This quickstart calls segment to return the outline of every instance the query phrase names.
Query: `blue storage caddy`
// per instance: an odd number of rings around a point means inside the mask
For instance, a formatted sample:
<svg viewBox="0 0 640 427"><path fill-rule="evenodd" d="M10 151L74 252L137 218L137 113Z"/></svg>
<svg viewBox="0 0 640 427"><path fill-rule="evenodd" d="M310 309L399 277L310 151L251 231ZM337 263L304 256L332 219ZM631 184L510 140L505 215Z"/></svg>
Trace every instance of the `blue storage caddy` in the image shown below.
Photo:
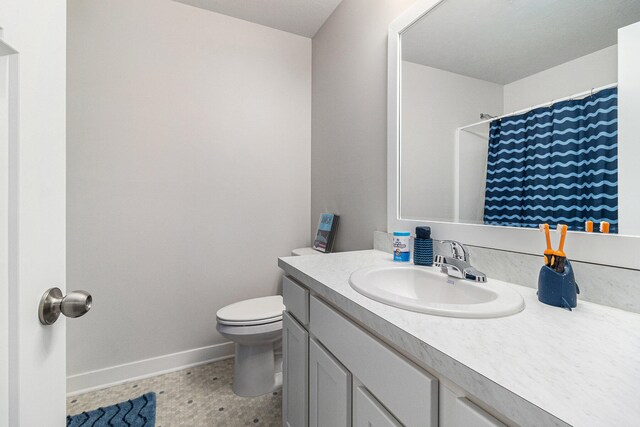
<svg viewBox="0 0 640 427"><path fill-rule="evenodd" d="M571 310L577 306L577 294L581 293L575 279L574 273L570 262L566 259L565 272L559 273L547 266L543 266L540 271L538 283L538 300L543 303Z"/></svg>

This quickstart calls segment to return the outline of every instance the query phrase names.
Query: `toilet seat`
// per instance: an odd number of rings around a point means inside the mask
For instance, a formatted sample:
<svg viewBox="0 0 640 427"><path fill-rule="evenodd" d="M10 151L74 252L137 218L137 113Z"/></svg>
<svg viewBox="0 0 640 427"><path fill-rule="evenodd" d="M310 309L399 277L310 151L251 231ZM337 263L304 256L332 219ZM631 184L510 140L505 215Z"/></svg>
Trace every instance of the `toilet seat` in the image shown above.
<svg viewBox="0 0 640 427"><path fill-rule="evenodd" d="M234 326L251 326L262 325L282 321L282 313L285 309L281 295L273 296L250 299L238 302L224 307L219 310L216 315L219 324Z"/></svg>
<svg viewBox="0 0 640 427"><path fill-rule="evenodd" d="M263 335L265 339L271 339L271 334L275 334L280 335L282 330L282 319L271 323L255 325L230 325L218 322L216 326L217 331L224 335L226 335L236 342L243 340L243 338L250 338L253 340L262 340L258 335Z"/></svg>
<svg viewBox="0 0 640 427"><path fill-rule="evenodd" d="M282 321L282 315L276 316L272 318L255 320L249 321L231 321L222 319L218 317L217 321L219 324L231 326L257 326Z"/></svg>

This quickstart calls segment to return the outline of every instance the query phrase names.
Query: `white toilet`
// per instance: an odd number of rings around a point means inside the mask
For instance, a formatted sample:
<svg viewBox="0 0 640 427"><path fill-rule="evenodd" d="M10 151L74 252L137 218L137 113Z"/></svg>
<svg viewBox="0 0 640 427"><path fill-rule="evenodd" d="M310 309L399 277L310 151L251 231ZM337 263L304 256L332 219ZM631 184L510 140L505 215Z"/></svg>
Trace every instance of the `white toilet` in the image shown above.
<svg viewBox="0 0 640 427"><path fill-rule="evenodd" d="M236 395L248 397L258 396L272 391L281 385L282 377L277 368L276 351L281 348L282 332L282 314L285 309L281 295L244 300L224 307L217 312L217 331L226 338L236 343L236 349L234 369L233 390ZM293 250L291 255L308 255L321 253L309 248L301 248Z"/></svg>
<svg viewBox="0 0 640 427"><path fill-rule="evenodd" d="M285 308L281 296L277 295L241 301L224 307L217 312L217 331L226 338L236 343L233 388L234 393L240 396L256 396L271 392L275 388L281 385L281 378L276 381L276 368L275 349L279 344L282 338L282 313Z"/></svg>

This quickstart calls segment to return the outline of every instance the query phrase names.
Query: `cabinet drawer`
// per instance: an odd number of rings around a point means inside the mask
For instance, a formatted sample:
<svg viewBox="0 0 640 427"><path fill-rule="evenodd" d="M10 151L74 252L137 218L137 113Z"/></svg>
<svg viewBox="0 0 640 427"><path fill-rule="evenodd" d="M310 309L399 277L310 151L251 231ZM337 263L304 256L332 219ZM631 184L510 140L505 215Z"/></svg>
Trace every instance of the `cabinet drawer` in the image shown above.
<svg viewBox="0 0 640 427"><path fill-rule="evenodd" d="M400 423L362 386L358 386L354 392L354 427L402 427Z"/></svg>
<svg viewBox="0 0 640 427"><path fill-rule="evenodd" d="M437 426L438 418L438 380L401 356L384 344L314 297L310 298L310 332L356 377L370 390L399 421L408 427L418 426L422 427Z"/></svg>
<svg viewBox="0 0 640 427"><path fill-rule="evenodd" d="M469 426L480 427L507 427L502 423L464 397L457 395L446 387L440 386L440 427L465 427Z"/></svg>
<svg viewBox="0 0 640 427"><path fill-rule="evenodd" d="M301 323L306 326L309 322L309 291L289 278L285 276L282 281L283 295L283 300L287 310Z"/></svg>

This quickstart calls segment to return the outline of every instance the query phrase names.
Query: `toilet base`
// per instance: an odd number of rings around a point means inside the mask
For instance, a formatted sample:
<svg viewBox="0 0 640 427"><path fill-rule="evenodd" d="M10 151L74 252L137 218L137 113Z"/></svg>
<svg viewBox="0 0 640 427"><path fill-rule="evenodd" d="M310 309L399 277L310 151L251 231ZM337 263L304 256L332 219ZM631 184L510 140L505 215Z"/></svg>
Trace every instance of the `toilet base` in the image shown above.
<svg viewBox="0 0 640 427"><path fill-rule="evenodd" d="M244 397L253 397L272 392L281 385L281 379L279 385L276 376L276 362L274 354L274 343L269 343L258 345L243 345L236 343L236 351L234 369L234 375L232 389L236 395Z"/></svg>

